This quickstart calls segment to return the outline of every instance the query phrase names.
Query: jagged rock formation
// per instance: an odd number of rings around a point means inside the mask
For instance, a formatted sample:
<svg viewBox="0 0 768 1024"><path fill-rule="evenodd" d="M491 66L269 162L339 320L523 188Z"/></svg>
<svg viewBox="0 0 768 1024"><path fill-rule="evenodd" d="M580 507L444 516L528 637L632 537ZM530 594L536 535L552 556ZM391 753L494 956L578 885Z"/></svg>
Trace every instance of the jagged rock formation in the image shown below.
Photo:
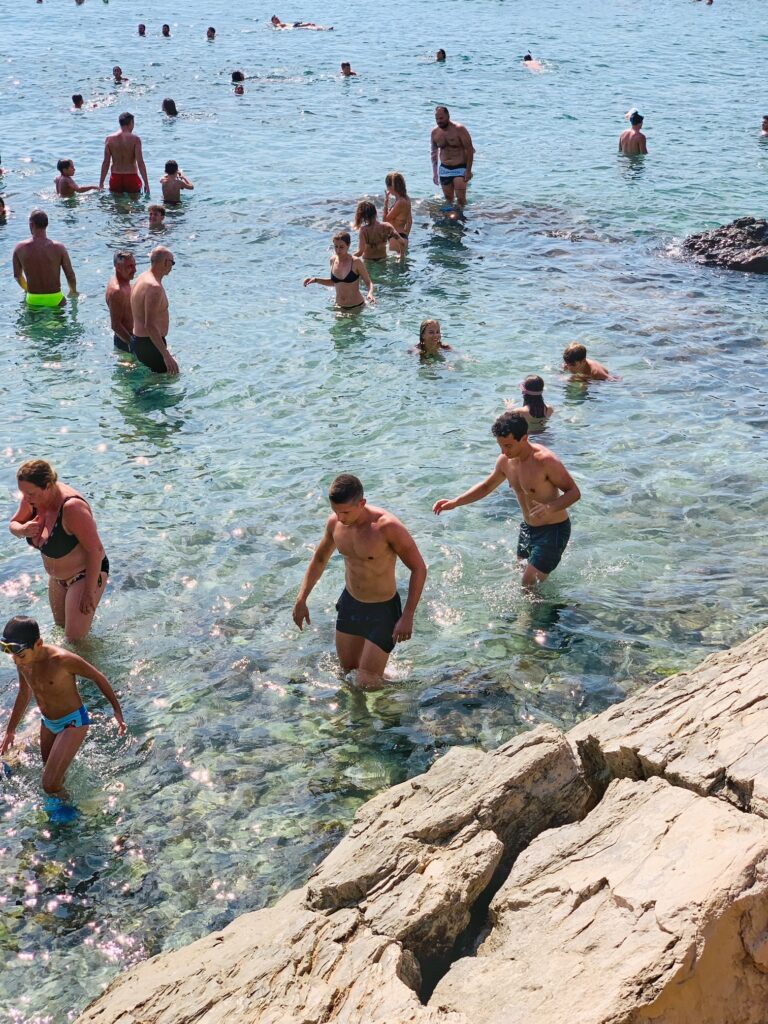
<svg viewBox="0 0 768 1024"><path fill-rule="evenodd" d="M682 244L683 252L698 262L752 273L768 273L768 221L745 216L725 226L687 237Z"/></svg>
<svg viewBox="0 0 768 1024"><path fill-rule="evenodd" d="M121 976L80 1018L80 1024L468 1024L645 1024L764 1024L768 985L768 635L767 630L738 648L713 656L692 672L676 676L576 727L566 736L550 726L536 729L487 754L466 748L450 750L428 773L385 792L361 808L349 834L317 869L307 886L288 895L273 908L243 916L221 931L176 952L156 957Z"/></svg>

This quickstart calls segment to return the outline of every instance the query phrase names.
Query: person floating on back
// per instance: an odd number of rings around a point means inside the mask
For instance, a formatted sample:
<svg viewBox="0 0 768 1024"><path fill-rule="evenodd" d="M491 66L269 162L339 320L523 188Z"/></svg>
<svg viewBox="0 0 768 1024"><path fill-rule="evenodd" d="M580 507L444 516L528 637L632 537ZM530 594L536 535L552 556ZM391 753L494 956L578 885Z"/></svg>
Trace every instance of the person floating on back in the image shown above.
<svg viewBox="0 0 768 1024"><path fill-rule="evenodd" d="M619 140L619 152L624 155L643 155L648 153L646 136L642 132L642 127L644 118L635 108L627 113L631 127L622 133Z"/></svg>
<svg viewBox="0 0 768 1024"><path fill-rule="evenodd" d="M520 527L517 551L518 560L527 560L522 579L523 586L528 589L545 580L558 565L570 538L571 524L566 509L581 498L580 490L558 457L544 446L531 443L528 438L528 422L524 416L512 411L500 415L491 428L501 450L493 471L486 479L453 500L440 499L432 506L435 515L484 499L506 480L516 493L523 517Z"/></svg>
<svg viewBox="0 0 768 1024"><path fill-rule="evenodd" d="M73 161L68 159L58 160L57 167L59 174L54 181L57 194L64 198L69 198L76 194L90 192L88 191L98 190L98 185L86 186L78 186L74 179L75 169Z"/></svg>
<svg viewBox="0 0 768 1024"><path fill-rule="evenodd" d="M43 642L37 621L25 616L16 616L6 623L0 641L0 649L12 657L17 669L19 688L0 747L0 755L5 754L14 744L17 730L33 696L41 712L40 749L43 766L42 786L47 795L66 800L65 780L68 769L87 735L91 719L78 690L76 677L81 676L94 682L111 705L120 735L124 735L127 729L119 701L106 677L91 664L72 652ZM70 820L77 812L69 806L69 814L62 815L59 807L59 820Z"/></svg>
<svg viewBox="0 0 768 1024"><path fill-rule="evenodd" d="M178 163L173 160L168 160L165 165L165 174L161 179L162 193L164 202L171 203L179 203L181 199L181 192L183 189L190 190L194 190L194 185L183 173L179 168Z"/></svg>
<svg viewBox="0 0 768 1024"><path fill-rule="evenodd" d="M587 350L583 344L573 342L566 347L563 354L563 370L584 378L595 380L615 380L620 379L611 374L607 367L596 360L587 358Z"/></svg>

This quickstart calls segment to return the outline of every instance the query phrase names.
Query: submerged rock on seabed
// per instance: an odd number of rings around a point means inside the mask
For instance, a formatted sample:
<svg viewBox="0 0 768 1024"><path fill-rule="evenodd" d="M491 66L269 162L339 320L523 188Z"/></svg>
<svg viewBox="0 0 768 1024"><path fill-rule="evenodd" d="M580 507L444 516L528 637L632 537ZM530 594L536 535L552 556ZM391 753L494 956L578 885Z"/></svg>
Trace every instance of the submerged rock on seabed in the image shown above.
<svg viewBox="0 0 768 1024"><path fill-rule="evenodd" d="M221 931L176 952L155 957L118 978L80 1018L80 1024L499 1024L765 1024L768 991L768 630L731 651L712 656L695 670L669 679L565 733L542 726L487 754L463 747L450 750L429 772L379 795L359 810L349 834L317 869L307 886L289 894L273 908L245 915Z"/></svg>
<svg viewBox="0 0 768 1024"><path fill-rule="evenodd" d="M768 221L745 216L725 226L687 237L682 244L683 253L694 258L698 262L753 273L768 273Z"/></svg>

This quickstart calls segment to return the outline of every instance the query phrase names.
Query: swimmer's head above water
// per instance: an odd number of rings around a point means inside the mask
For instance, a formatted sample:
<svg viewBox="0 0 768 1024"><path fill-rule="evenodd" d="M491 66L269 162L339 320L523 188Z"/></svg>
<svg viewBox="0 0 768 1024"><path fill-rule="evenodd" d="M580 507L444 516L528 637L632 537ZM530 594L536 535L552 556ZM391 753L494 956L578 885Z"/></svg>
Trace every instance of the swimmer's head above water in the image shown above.
<svg viewBox="0 0 768 1024"><path fill-rule="evenodd" d="M348 251L351 244L351 234L347 231L339 231L332 238L332 243L337 256L344 256Z"/></svg>
<svg viewBox="0 0 768 1024"><path fill-rule="evenodd" d="M84 99L82 94L73 94L71 98L72 98L72 102L75 109L80 109L83 107Z"/></svg>
<svg viewBox="0 0 768 1024"><path fill-rule="evenodd" d="M138 26L138 32L139 36L145 36L146 34L146 25L142 23L141 22Z"/></svg>
<svg viewBox="0 0 768 1024"><path fill-rule="evenodd" d="M640 113L635 107L628 112L627 117L631 125L634 127L642 126L644 119Z"/></svg>
<svg viewBox="0 0 768 1024"><path fill-rule="evenodd" d="M162 112L169 116L176 116L179 114L174 100L170 98L165 98L162 103Z"/></svg>
<svg viewBox="0 0 768 1024"><path fill-rule="evenodd" d="M243 82L245 79L244 73L240 70L236 70L231 73L231 79L233 83Z"/></svg>
<svg viewBox="0 0 768 1024"><path fill-rule="evenodd" d="M531 374L527 376L520 386L521 392L523 396L523 404L528 408L531 415L535 417L544 418L547 412L545 403L543 399L544 383L543 379L538 375Z"/></svg>
<svg viewBox="0 0 768 1024"><path fill-rule="evenodd" d="M216 30L213 26L209 26L207 30L206 35L207 39L214 40L216 35Z"/></svg>
<svg viewBox="0 0 768 1024"><path fill-rule="evenodd" d="M446 51L441 48L436 52L436 56L435 58L436 62L446 62Z"/></svg>
<svg viewBox="0 0 768 1024"><path fill-rule="evenodd" d="M57 163L57 168L60 174L67 176L73 176L75 172L75 168L72 159L60 159Z"/></svg>
<svg viewBox="0 0 768 1024"><path fill-rule="evenodd" d="M153 204L148 207L149 223L150 226L159 226L163 225L166 214L166 209L162 206L157 204Z"/></svg>

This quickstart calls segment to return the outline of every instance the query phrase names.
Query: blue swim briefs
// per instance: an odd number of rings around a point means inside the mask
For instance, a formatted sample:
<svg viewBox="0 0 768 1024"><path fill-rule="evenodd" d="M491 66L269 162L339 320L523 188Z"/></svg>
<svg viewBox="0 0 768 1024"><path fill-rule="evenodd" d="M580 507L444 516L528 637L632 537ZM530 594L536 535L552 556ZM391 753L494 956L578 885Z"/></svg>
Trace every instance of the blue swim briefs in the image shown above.
<svg viewBox="0 0 768 1024"><path fill-rule="evenodd" d="M52 720L47 718L43 715L41 716L44 724L52 733L57 734L61 732L66 728L70 726L78 727L89 725L91 721L89 717L87 709L85 705L81 705L77 710L58 719Z"/></svg>

